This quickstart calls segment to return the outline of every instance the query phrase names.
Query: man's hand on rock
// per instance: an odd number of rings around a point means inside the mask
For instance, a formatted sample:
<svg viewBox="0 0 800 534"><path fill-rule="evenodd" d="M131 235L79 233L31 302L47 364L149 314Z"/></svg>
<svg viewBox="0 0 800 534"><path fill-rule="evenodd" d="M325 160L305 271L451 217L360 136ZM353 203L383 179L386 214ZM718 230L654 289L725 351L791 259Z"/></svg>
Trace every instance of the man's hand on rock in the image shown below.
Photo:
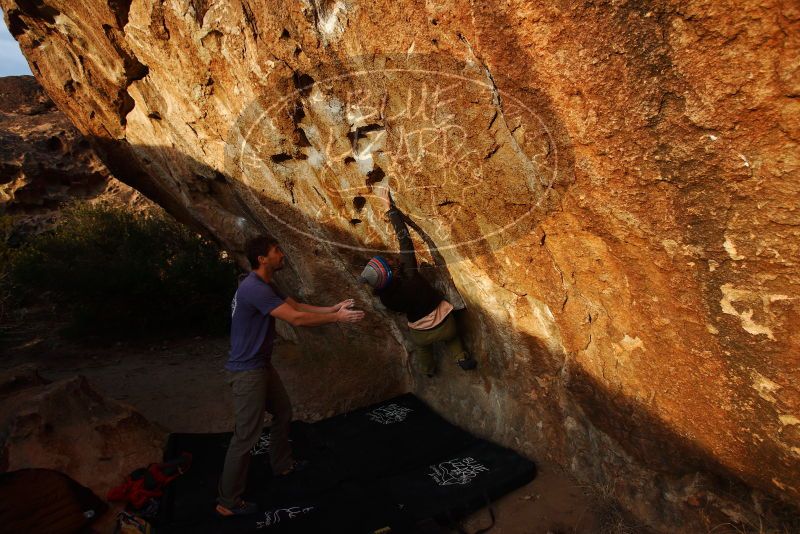
<svg viewBox="0 0 800 534"><path fill-rule="evenodd" d="M333 311L336 312L343 308L351 308L353 307L355 303L354 299L347 299L333 306Z"/></svg>
<svg viewBox="0 0 800 534"><path fill-rule="evenodd" d="M336 317L338 322L345 322L352 323L360 321L364 318L365 313L361 310L355 310L345 307L341 307L336 313Z"/></svg>

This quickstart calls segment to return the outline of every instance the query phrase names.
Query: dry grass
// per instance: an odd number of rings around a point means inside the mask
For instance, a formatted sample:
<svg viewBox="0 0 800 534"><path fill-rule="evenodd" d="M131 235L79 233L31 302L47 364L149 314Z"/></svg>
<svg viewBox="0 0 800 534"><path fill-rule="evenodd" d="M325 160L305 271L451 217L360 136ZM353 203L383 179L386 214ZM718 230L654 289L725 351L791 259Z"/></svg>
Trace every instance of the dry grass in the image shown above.
<svg viewBox="0 0 800 534"><path fill-rule="evenodd" d="M599 484L580 486L595 502L593 511L599 519L600 524L598 534L648 534L652 532L647 527L636 522L626 510L622 507L616 494L616 479Z"/></svg>

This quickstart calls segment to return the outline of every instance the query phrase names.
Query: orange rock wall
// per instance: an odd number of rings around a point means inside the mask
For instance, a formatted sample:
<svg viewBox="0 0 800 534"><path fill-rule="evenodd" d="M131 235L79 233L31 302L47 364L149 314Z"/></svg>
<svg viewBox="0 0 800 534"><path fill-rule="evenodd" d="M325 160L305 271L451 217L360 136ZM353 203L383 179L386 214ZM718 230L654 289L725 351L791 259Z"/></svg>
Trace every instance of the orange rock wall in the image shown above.
<svg viewBox="0 0 800 534"><path fill-rule="evenodd" d="M467 307L458 317L480 366L476 375L466 375L443 363L442 376L428 382L411 373L412 386L442 412L482 435L560 464L585 481L608 484L643 519L674 531L725 509L735 522L754 510L746 491L795 504L800 497L799 313L800 193L797 145L800 133L800 7L789 1L598 2L406 2L206 0L0 1L10 28L50 96L84 133L93 137L111 171L184 220L200 226L235 251L247 237L266 228L282 240L292 261L281 282L311 301L354 295L369 310L373 298L354 283L362 261L395 242L372 196L372 183L389 183L415 227L417 245L443 285L451 280ZM339 333L289 332L305 348L341 359L360 346L345 388L361 400L373 377L382 377L372 396L404 386L402 323L376 308L368 321Z"/></svg>

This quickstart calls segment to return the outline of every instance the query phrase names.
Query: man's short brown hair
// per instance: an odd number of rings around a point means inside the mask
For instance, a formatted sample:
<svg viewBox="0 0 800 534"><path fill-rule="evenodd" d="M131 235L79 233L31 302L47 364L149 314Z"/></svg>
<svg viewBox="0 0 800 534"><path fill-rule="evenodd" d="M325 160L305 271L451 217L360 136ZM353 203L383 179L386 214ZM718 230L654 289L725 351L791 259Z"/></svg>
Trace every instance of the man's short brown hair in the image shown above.
<svg viewBox="0 0 800 534"><path fill-rule="evenodd" d="M264 235L252 239L247 242L245 249L246 254L252 269L258 268L259 264L258 257L267 255L272 248L279 245L278 241L273 236Z"/></svg>

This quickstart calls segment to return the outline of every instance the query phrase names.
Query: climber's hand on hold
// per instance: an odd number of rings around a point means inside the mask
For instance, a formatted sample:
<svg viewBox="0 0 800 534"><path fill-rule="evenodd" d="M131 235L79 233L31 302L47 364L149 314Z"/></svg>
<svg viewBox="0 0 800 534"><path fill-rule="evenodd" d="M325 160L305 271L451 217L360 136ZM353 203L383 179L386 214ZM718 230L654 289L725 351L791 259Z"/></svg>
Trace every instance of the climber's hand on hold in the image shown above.
<svg viewBox="0 0 800 534"><path fill-rule="evenodd" d="M383 185L379 185L374 187L375 194L381 201L385 210L388 211L392 207L393 203L390 191L388 186Z"/></svg>

